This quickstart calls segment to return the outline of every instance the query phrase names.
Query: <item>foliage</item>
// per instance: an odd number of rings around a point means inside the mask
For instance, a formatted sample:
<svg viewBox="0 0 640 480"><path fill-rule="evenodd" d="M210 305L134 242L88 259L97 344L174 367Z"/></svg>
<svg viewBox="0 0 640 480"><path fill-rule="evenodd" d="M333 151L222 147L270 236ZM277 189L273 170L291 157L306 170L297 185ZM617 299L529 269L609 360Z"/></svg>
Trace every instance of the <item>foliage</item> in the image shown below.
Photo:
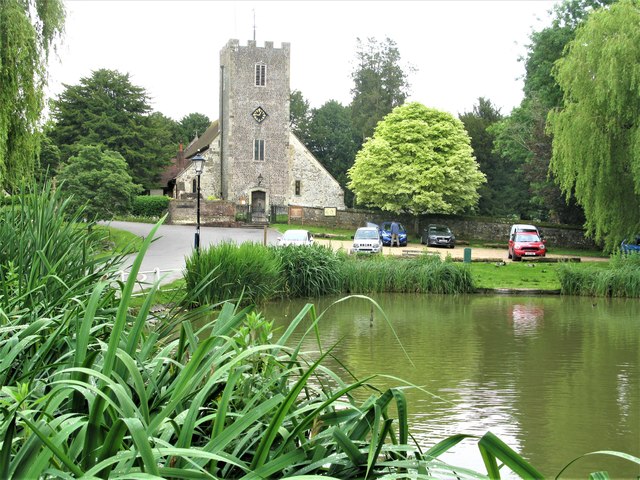
<svg viewBox="0 0 640 480"><path fill-rule="evenodd" d="M298 90L291 91L290 100L290 126L292 131L303 143L307 144L307 131L310 114L310 109L309 102L304 97L302 93Z"/></svg>
<svg viewBox="0 0 640 480"><path fill-rule="evenodd" d="M159 196L139 195L134 198L131 212L133 215L147 217L156 217L158 218L166 214L168 209L170 198L166 196Z"/></svg>
<svg viewBox="0 0 640 480"><path fill-rule="evenodd" d="M100 256L107 237L103 230L93 228L93 223L82 223L83 210L73 210L73 204L60 190L54 191L50 183L46 183L38 190L22 187L21 192L11 197L12 202L0 210L0 309L3 324L8 315L19 312L13 308L25 309L23 313L34 321L40 316L56 315L69 302L82 301L79 292L92 289L101 277L110 275L119 258Z"/></svg>
<svg viewBox="0 0 640 480"><path fill-rule="evenodd" d="M628 259L624 257L616 261L612 261L608 268L578 268L569 264L562 266L558 271L558 275L561 286L561 292L566 295L640 298L640 262L636 259L637 255L630 255Z"/></svg>
<svg viewBox="0 0 640 480"><path fill-rule="evenodd" d="M44 90L47 81L46 66L50 50L63 31L65 14L62 0L1 0L0 6L0 190L12 191L21 185L23 181L32 179L39 146L39 137L36 133L44 103Z"/></svg>
<svg viewBox="0 0 640 480"><path fill-rule="evenodd" d="M478 210L478 215L502 216L515 213L520 217L523 212L522 205L526 196L522 195L524 180L516 162L511 158L501 155L495 151L494 146L496 131L491 127L503 119L499 110L487 99L480 97L472 112L467 112L459 116L471 139L471 145L480 169L487 177L487 183L480 186L478 192L480 196Z"/></svg>
<svg viewBox="0 0 640 480"><path fill-rule="evenodd" d="M231 242L226 242L210 246L194 253L186 259L185 278L188 290L197 291L196 286L209 278L213 279L202 292L196 296L199 305L214 304L229 300L248 303L261 303L274 297L281 287L281 266L280 259L273 250L265 246L248 242L237 245Z"/></svg>
<svg viewBox="0 0 640 480"><path fill-rule="evenodd" d="M357 203L376 207L396 213L405 212L416 214L425 213L457 213L473 208L478 202L478 187L486 180L473 156L469 138L462 123L450 114L426 107L416 102L395 108L376 128L373 138L367 140L349 172L350 181L349 186L355 193Z"/></svg>
<svg viewBox="0 0 640 480"><path fill-rule="evenodd" d="M123 74L113 70L101 69L93 72L91 76L81 78L78 85L65 85L65 89L53 103L52 115L55 124L50 134L54 142L61 151L61 160L65 162L85 145L103 145L106 149L118 152L125 158L134 181L148 188L155 186L162 169L176 150L176 145L174 141L175 122L159 113L150 114L149 98L144 88L132 84L128 74Z"/></svg>
<svg viewBox="0 0 640 480"><path fill-rule="evenodd" d="M554 136L551 167L566 195L573 193L585 212L587 233L595 237L596 241L604 243L607 250L612 251L624 237L640 232L640 219L637 214L640 206L640 91L640 4L637 0L624 0L608 8L593 12L577 31L575 39L569 44L565 57L558 61L555 75L564 92L563 110L549 113L550 129Z"/></svg>
<svg viewBox="0 0 640 480"><path fill-rule="evenodd" d="M117 152L106 150L99 146L84 146L79 151L77 157L71 157L66 164L61 167L58 177L61 190L70 196L69 202L76 208L86 204L85 214L92 219L110 219L116 214L130 211L135 197L140 190L139 186L134 184L128 172L126 163L122 156Z"/></svg>
<svg viewBox="0 0 640 480"><path fill-rule="evenodd" d="M382 43L373 38L368 38L366 43L357 38L356 64L352 75L354 86L351 91L353 97L351 105L353 129L362 141L371 136L377 123L395 108L403 104L408 96L409 88L407 77L414 69L408 66L405 72L400 64L400 54L395 42L387 37Z"/></svg>
<svg viewBox="0 0 640 480"><path fill-rule="evenodd" d="M333 100L325 103L320 108L312 110L311 117L308 121L306 131L307 141L306 146L320 162L340 184L342 188L346 188L348 180L347 171L353 164L358 148L357 135L352 128L350 108L342 106L339 102ZM345 201L349 206L353 200L353 194L346 189L345 194Z"/></svg>
<svg viewBox="0 0 640 480"><path fill-rule="evenodd" d="M467 293L473 292L474 288L472 276L467 266L441 260L439 256L424 255L415 259L406 259L389 256L368 257L364 258L352 256L344 261L342 275L344 279L343 293L373 293L384 292L407 293L439 293L444 294Z"/></svg>
<svg viewBox="0 0 640 480"><path fill-rule="evenodd" d="M521 192L529 192L530 202L519 207L518 212L522 218L533 218L571 224L583 224L585 215L572 196L565 199L549 171L552 137L546 132L546 120L549 110L561 106L562 92L551 72L554 64L561 56L566 45L574 36L576 28L593 9L612 2L608 0L566 0L555 7L555 16L551 26L531 34L525 64L524 100L513 112L496 127L496 151L502 156L510 159L521 166L522 177Z"/></svg>
<svg viewBox="0 0 640 480"><path fill-rule="evenodd" d="M288 297L310 297L317 298L321 296L340 292L342 287L341 268L343 260L329 247L314 245L310 247L294 245L291 245L274 249L280 259L282 267L283 285L282 295Z"/></svg>
<svg viewBox="0 0 640 480"><path fill-rule="evenodd" d="M177 127L177 143L181 143L186 146L197 136L201 136L208 128L211 124L211 120L206 115L195 112L196 113L191 113L183 117L180 121Z"/></svg>

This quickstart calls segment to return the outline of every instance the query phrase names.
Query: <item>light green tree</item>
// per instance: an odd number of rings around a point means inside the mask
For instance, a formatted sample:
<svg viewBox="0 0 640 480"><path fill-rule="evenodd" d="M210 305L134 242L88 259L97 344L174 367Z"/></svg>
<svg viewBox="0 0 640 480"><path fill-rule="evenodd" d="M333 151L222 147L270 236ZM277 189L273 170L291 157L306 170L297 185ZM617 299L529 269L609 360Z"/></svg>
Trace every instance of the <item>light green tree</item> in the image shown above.
<svg viewBox="0 0 640 480"><path fill-rule="evenodd" d="M358 153L354 164L348 173L350 180L349 186L355 194L357 203L397 213L406 212L417 214L428 212L453 214L473 209L479 200L478 189L486 180L473 155L469 137L461 121L448 113L429 108L414 102L396 108L379 123L374 132L373 137L368 139Z"/></svg>
<svg viewBox="0 0 640 480"><path fill-rule="evenodd" d="M44 104L43 91L46 84L46 64L50 49L62 32L65 18L62 0L0 0L0 187L10 191L19 185L23 179L32 179L39 145L38 125Z"/></svg>
<svg viewBox="0 0 640 480"><path fill-rule="evenodd" d="M573 191L580 205L584 208L587 232L610 251L627 235L640 232L640 108L640 0L624 0L606 9L594 11L577 31L575 39L569 44L564 57L556 63L555 76L564 93L562 109L549 114L549 128L553 135L553 154L550 166L567 198Z"/></svg>
<svg viewBox="0 0 640 480"><path fill-rule="evenodd" d="M126 161L118 152L105 150L100 146L82 146L76 156L69 158L68 162L62 165L57 179L61 189L71 197L70 202L75 209L86 204L85 212L90 219L110 219L116 214L126 213L131 210L132 204L136 195L140 193L141 187L133 183Z"/></svg>

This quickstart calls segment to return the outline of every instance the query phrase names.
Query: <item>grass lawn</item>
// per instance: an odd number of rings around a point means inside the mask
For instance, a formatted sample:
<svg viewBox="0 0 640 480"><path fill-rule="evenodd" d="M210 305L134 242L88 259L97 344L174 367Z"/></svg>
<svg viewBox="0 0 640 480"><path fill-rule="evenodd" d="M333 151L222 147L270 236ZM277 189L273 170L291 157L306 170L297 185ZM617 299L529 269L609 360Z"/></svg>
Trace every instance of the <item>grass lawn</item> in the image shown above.
<svg viewBox="0 0 640 480"><path fill-rule="evenodd" d="M509 262L502 266L497 266L492 263L471 262L471 270L476 288L499 288L559 290L560 284L556 273L562 264L558 263L537 263L529 262L513 263ZM578 268L608 268L608 262L584 262L577 264L571 264Z"/></svg>
<svg viewBox="0 0 640 480"><path fill-rule="evenodd" d="M101 225L98 225L93 228L99 231L103 231L106 239L105 250L113 251L117 253L121 253L125 252L136 253L140 248L142 244L142 239L133 233L123 230Z"/></svg>

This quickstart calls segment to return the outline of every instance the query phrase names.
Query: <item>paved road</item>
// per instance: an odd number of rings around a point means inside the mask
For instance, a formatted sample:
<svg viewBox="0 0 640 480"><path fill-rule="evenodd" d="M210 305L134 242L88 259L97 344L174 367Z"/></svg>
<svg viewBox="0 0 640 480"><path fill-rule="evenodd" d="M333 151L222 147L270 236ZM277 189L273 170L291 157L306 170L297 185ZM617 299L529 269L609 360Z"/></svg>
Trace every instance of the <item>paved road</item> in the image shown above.
<svg viewBox="0 0 640 480"><path fill-rule="evenodd" d="M141 272L149 272L138 277L141 282L153 282L154 270L159 269L163 284L182 277L182 272L185 266L185 258L193 252L196 226L172 225L161 225L156 235L156 239L151 245L144 258L141 268ZM200 239L201 247L228 241L239 243L254 242L260 243L264 242L265 232L263 228L233 228L201 227ZM108 224L115 228L131 232L141 237L147 237L154 225L150 224L114 221ZM275 229L267 229L267 244L275 244L279 234ZM136 255L130 255L125 262L125 271L129 270Z"/></svg>

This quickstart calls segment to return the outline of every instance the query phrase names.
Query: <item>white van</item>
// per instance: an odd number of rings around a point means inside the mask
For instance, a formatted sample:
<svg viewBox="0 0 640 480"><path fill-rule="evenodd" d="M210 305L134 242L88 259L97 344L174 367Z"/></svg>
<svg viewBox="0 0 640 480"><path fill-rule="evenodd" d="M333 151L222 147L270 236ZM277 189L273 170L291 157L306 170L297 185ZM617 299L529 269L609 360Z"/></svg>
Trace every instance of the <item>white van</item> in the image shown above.
<svg viewBox="0 0 640 480"><path fill-rule="evenodd" d="M535 232L540 238L540 233L537 227L533 225L521 224L513 224L510 231L509 238L511 239L514 233L525 232Z"/></svg>

